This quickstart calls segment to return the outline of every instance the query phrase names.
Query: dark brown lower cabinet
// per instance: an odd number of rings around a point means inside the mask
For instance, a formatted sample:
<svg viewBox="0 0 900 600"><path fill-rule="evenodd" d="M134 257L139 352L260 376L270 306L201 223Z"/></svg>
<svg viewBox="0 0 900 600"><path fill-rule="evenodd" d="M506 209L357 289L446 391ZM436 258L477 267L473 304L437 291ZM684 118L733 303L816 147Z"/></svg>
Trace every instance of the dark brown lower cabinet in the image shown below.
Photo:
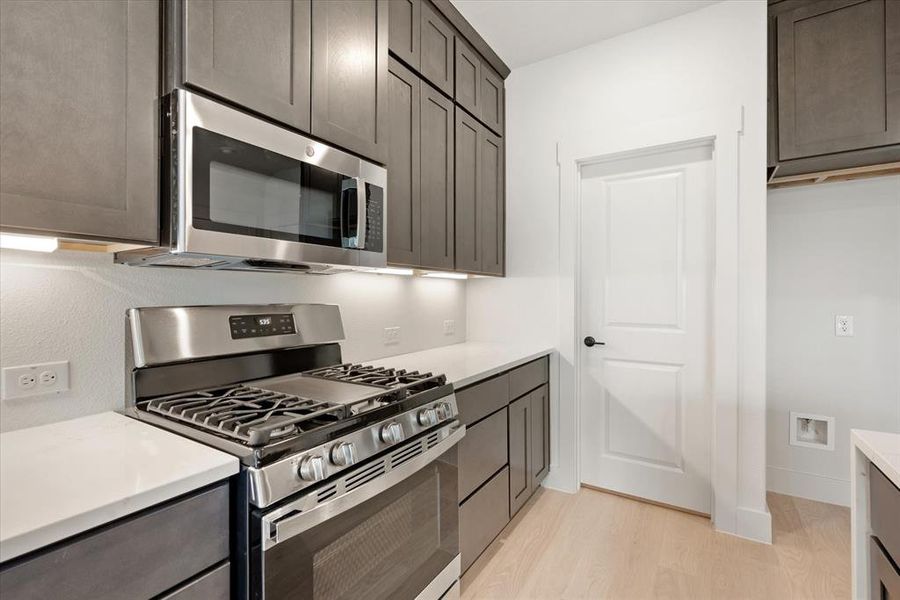
<svg viewBox="0 0 900 600"><path fill-rule="evenodd" d="M509 468L505 467L492 478L460 507L459 524L461 563L462 572L465 572L509 522L510 516L507 502L509 490Z"/></svg>
<svg viewBox="0 0 900 600"><path fill-rule="evenodd" d="M456 392L460 419L468 428L459 448L460 544L463 572L470 566L532 495L549 471L549 358L543 357Z"/></svg>
<svg viewBox="0 0 900 600"><path fill-rule="evenodd" d="M167 593L174 598L229 598L230 578L220 568L227 572L230 545L229 524L229 487L228 482L145 511L21 559L10 560L0 571L0 596L5 600L25 598L65 598L70 600L108 598L134 599L149 598Z"/></svg>
<svg viewBox="0 0 900 600"><path fill-rule="evenodd" d="M895 600L900 598L900 572L896 569L875 537L871 537L869 542L870 568L870 600Z"/></svg>
<svg viewBox="0 0 900 600"><path fill-rule="evenodd" d="M526 395L513 402L509 406L509 459L510 463L509 511L511 516L515 515L532 494L534 487L534 482L531 475L532 455L532 408L530 395Z"/></svg>

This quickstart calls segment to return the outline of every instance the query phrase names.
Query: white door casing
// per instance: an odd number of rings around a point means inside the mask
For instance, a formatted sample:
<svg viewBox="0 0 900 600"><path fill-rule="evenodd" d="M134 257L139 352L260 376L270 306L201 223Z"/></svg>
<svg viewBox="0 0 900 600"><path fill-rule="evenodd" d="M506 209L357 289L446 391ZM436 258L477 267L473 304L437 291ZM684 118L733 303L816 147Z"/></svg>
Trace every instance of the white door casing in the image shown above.
<svg viewBox="0 0 900 600"><path fill-rule="evenodd" d="M583 349L581 356L581 481L585 484L709 514L711 510L709 349L713 211L712 192L712 142L703 141L627 157L582 164L580 171L581 225L581 336L591 335L606 344Z"/></svg>
<svg viewBox="0 0 900 600"><path fill-rule="evenodd" d="M743 108L737 105L730 109L699 109L694 112L655 120L606 122L602 130L588 125L567 134L557 145L557 163L559 171L559 327L551 410L551 470L543 485L572 493L577 491L581 481L580 432L581 414L579 365L582 351L580 313L580 191L578 183L581 165L607 157L696 140L711 140L714 145L713 160L715 199L715 258L713 304L711 377L713 433L711 448L712 517L715 529L763 541L771 540L771 519L767 512L754 506L739 506L739 374L743 368L742 360L755 361L758 355L755 339L738 338L739 325L759 327L757 312L741 313L739 303L739 234L758 235L757 209L748 209L751 221L745 224L739 210L743 165L756 164L752 158L744 161L740 153L744 123ZM756 264L754 255L745 258L753 268ZM746 177L755 176L748 168ZM757 286L755 278L747 285Z"/></svg>

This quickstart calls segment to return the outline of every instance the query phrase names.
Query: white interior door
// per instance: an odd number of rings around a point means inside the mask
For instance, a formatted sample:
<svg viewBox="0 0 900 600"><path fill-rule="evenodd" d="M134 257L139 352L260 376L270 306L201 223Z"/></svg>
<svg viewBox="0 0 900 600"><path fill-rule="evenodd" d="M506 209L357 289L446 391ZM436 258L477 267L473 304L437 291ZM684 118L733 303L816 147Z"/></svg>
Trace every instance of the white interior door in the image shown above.
<svg viewBox="0 0 900 600"><path fill-rule="evenodd" d="M711 421L710 394L711 348L714 199L712 145L702 144L581 166L580 174L581 226L581 267L580 276L581 338L591 336L605 345L581 346L581 483L709 514L711 509L710 458Z"/></svg>

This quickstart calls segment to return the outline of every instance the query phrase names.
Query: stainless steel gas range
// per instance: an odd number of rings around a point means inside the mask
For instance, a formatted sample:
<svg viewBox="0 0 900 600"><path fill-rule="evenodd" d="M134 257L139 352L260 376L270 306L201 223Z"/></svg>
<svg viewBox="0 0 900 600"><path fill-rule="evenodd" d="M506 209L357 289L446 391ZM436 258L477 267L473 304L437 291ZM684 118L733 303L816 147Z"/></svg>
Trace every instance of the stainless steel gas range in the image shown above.
<svg viewBox="0 0 900 600"><path fill-rule="evenodd" d="M339 341L344 338L339 308L332 305L298 304L139 308L128 311L126 348L129 397L128 414L238 456L243 467L232 488L232 589L237 597L257 599L423 599L458 598L459 559L456 445L463 435L452 386L440 375L342 363Z"/></svg>

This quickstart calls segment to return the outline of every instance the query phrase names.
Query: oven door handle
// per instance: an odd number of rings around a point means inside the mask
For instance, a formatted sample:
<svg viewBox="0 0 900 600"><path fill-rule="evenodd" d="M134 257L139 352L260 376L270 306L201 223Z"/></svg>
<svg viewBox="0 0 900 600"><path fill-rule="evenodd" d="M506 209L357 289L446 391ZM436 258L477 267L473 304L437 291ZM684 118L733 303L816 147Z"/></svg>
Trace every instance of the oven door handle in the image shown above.
<svg viewBox="0 0 900 600"><path fill-rule="evenodd" d="M436 432L446 433L446 437L428 450L359 487L320 503L316 502L318 489L262 517L262 526L263 548L265 550L306 531L365 502L409 477L435 460L461 440L465 434L465 425L455 421ZM415 441L422 444L427 435ZM380 460L389 461L389 455Z"/></svg>

